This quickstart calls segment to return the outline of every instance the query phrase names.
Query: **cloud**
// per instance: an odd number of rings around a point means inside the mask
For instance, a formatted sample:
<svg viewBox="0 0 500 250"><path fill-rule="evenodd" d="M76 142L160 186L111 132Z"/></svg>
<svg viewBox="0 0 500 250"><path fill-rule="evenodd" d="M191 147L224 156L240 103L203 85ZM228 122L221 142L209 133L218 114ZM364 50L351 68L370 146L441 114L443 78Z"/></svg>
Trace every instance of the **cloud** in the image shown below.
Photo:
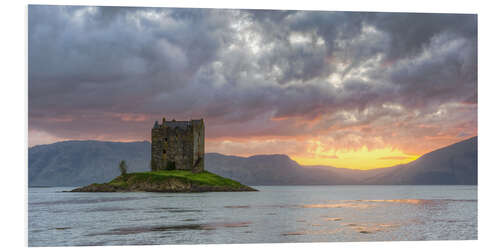
<svg viewBox="0 0 500 250"><path fill-rule="evenodd" d="M337 12L313 11L285 11L61 6L29 5L28 32L29 129L54 138L82 139L141 140L150 138L148 132L154 121L164 116L178 120L204 117L207 125L207 137L214 149L232 150L217 143L222 140L262 142L261 147L279 151L278 145L293 140L298 144L311 139L319 141L327 148L394 146L413 153L421 153L477 132L477 15ZM305 148L297 144L287 153L296 153ZM30 144L44 140L32 133ZM426 137L427 143L414 143Z"/></svg>

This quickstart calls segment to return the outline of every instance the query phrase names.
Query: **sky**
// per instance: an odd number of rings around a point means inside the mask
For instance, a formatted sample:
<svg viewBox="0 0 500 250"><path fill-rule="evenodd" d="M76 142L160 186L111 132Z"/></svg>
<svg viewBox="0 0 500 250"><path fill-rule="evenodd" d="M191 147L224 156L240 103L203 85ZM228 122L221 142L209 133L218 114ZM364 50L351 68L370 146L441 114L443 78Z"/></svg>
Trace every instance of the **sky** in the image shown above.
<svg viewBox="0 0 500 250"><path fill-rule="evenodd" d="M230 155L247 156L258 154L287 154L302 165L323 165L359 169L368 169L391 166L411 161L428 152L477 135L477 16L469 14L438 14L306 11L104 7L70 6L43 6L31 5L28 9L28 134L29 146L69 140L148 141L155 120L167 119L186 120L203 118L205 122L205 151Z"/></svg>

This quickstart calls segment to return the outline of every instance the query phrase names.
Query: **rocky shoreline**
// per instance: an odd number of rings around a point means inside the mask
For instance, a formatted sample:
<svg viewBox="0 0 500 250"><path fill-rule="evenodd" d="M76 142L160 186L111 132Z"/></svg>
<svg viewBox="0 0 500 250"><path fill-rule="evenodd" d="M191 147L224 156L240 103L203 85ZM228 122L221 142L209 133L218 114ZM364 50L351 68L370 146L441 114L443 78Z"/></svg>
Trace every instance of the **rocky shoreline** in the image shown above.
<svg viewBox="0 0 500 250"><path fill-rule="evenodd" d="M133 174L129 174L125 176L119 176L110 182L101 184L94 183L87 186L77 188L70 191L71 192L170 192L174 193L181 192L233 192L258 191L258 190L236 182L238 184L224 185L212 185L198 182L183 178L168 176L161 178L138 178Z"/></svg>
<svg viewBox="0 0 500 250"><path fill-rule="evenodd" d="M146 185L134 186L130 188L122 188L114 186L107 184L92 184L87 186L82 187L71 190L70 192L236 192L255 191L259 191L250 187L242 187L238 188L219 186L207 186L189 185L185 186L151 185Z"/></svg>

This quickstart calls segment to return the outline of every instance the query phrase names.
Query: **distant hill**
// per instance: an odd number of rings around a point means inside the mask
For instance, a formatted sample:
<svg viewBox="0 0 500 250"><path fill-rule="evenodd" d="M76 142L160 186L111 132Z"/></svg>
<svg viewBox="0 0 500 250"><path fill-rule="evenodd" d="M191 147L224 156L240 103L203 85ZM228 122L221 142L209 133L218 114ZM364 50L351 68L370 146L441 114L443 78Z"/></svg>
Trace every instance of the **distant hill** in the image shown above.
<svg viewBox="0 0 500 250"><path fill-rule="evenodd" d="M94 141L66 141L56 143L31 147L28 152L28 181L30 186L81 186L96 182L108 182L119 174L118 164L121 159L126 161L130 172L147 171L149 164L151 147L149 142L135 142L127 143Z"/></svg>
<svg viewBox="0 0 500 250"><path fill-rule="evenodd" d="M229 156L215 153L207 153L205 157L205 168L209 171L222 176L227 177L248 185L331 185L354 184L406 184L410 185L427 184L449 185L454 184L477 184L477 136L469 139L429 153L410 163L393 167L371 170L355 170L322 166L302 166L285 155L259 155L248 157ZM120 160L125 160L129 167L129 172L149 171L150 150L151 146L149 142L136 142L128 143L93 141L67 141L45 145L41 145L30 148L28 153L29 175L28 181L30 186L79 186L97 182L105 182L109 181L118 175L119 171L117 166Z"/></svg>
<svg viewBox="0 0 500 250"><path fill-rule="evenodd" d="M206 167L208 171L211 171L219 175L228 177L249 185L325 185L358 183L360 180L356 174L363 171L320 166L310 167L303 167L291 159L286 155L259 155L248 157L225 156L221 154L211 153L206 155Z"/></svg>
<svg viewBox="0 0 500 250"><path fill-rule="evenodd" d="M433 151L422 156L418 159L410 163L390 168L390 170L368 178L363 182L371 184L401 184L414 185L418 184L429 185L477 185L478 173L477 165L478 159L477 148L477 137L473 137L468 139L440 149Z"/></svg>

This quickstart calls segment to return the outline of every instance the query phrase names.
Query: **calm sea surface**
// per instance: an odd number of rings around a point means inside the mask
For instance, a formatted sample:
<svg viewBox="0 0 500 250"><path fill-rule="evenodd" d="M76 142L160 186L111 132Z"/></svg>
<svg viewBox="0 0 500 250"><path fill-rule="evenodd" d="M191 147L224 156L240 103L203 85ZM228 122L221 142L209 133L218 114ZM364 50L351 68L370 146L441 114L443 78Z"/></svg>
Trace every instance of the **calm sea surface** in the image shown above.
<svg viewBox="0 0 500 250"><path fill-rule="evenodd" d="M29 188L28 223L28 246L125 245L177 244L311 242L362 241L423 240L468 240L477 239L477 186L255 186L260 192L211 193L72 193L62 192L73 188Z"/></svg>

